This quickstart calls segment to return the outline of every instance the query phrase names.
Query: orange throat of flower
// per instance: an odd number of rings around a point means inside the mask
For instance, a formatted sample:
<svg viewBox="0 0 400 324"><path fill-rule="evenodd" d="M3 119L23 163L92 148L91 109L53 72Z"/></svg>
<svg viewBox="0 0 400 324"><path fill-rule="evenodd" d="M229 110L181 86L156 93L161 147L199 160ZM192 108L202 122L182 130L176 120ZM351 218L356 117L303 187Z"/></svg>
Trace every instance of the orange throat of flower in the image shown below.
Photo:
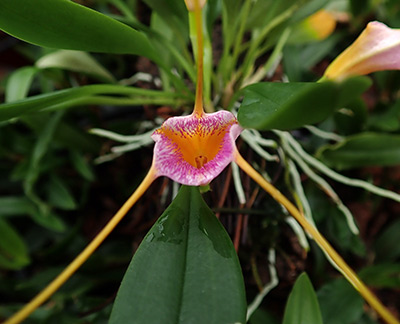
<svg viewBox="0 0 400 324"><path fill-rule="evenodd" d="M208 162L214 159L221 148L224 136L225 136L228 125L226 125L218 129L208 129L203 125L200 122L193 131L184 132L169 128L165 128L162 130L163 134L167 137L174 146L174 151L180 155L181 155L182 159L194 167L200 169Z"/></svg>

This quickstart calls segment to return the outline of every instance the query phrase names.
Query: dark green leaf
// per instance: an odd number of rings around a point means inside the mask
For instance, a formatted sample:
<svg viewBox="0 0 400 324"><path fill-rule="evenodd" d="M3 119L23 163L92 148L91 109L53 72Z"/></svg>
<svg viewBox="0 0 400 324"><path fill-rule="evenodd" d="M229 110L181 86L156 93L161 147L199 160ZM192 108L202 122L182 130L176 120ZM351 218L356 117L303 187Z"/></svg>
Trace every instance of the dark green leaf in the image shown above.
<svg viewBox="0 0 400 324"><path fill-rule="evenodd" d="M363 305L364 303L362 297L357 292L344 278L340 278L322 287L318 292L318 298L324 322L324 324L351 324L357 321L363 315Z"/></svg>
<svg viewBox="0 0 400 324"><path fill-rule="evenodd" d="M249 320L249 324L279 324L280 322L276 317L269 312L263 309L259 308L252 314L252 315Z"/></svg>
<svg viewBox="0 0 400 324"><path fill-rule="evenodd" d="M373 265L365 268L360 271L359 275L364 281L368 285L377 288L400 288L400 263L388 263L384 264Z"/></svg>
<svg viewBox="0 0 400 324"><path fill-rule="evenodd" d="M246 128L253 128L262 130L277 129L285 130L297 128L307 124L311 124L319 122L331 115L336 109L341 108L347 103L356 98L370 86L370 79L363 77L356 77L344 81L340 83L329 82L311 83L261 83L250 85L244 89L244 98L238 114L239 123Z"/></svg>
<svg viewBox="0 0 400 324"><path fill-rule="evenodd" d="M0 217L7 216L14 216L31 215L36 211L35 206L28 198L21 196L4 196L0 198Z"/></svg>
<svg viewBox="0 0 400 324"><path fill-rule="evenodd" d="M62 219L55 213L48 210L44 211L46 212L37 212L31 215L32 219L38 224L44 227L57 232L63 232L67 229L66 225Z"/></svg>
<svg viewBox="0 0 400 324"><path fill-rule="evenodd" d="M60 143L64 146L69 148L73 150L79 150L86 153L92 153L97 154L100 147L98 139L80 129L77 125L69 123L63 120L61 120L58 125L53 138L55 142ZM31 115L21 118L22 122L39 134L43 129L49 120L48 114L41 114L35 115L31 114Z"/></svg>
<svg viewBox="0 0 400 324"><path fill-rule="evenodd" d="M95 178L95 176L91 167L86 160L80 153L75 150L72 150L70 154L70 158L72 163L77 171L79 172L82 177L89 181L93 181Z"/></svg>
<svg viewBox="0 0 400 324"><path fill-rule="evenodd" d="M24 188L26 192L30 192L33 188L34 184L39 176L40 169L40 165L41 161L48 150L50 144L52 140L53 136L58 124L62 117L62 113L58 112L52 116L47 124L43 129L33 149L32 154L30 158L30 163L28 172L26 178L24 182Z"/></svg>
<svg viewBox="0 0 400 324"><path fill-rule="evenodd" d="M376 260L382 262L388 262L393 261L400 257L400 246L399 242L400 224L400 219L396 219L398 220L391 224L380 234L376 240L374 245L375 255Z"/></svg>
<svg viewBox="0 0 400 324"><path fill-rule="evenodd" d="M346 104L344 108L340 109L334 114L334 118L335 124L339 133L347 135L355 134L360 132L364 127L368 117L368 113L367 108L365 101L358 97L357 99L347 104Z"/></svg>
<svg viewBox="0 0 400 324"><path fill-rule="evenodd" d="M369 117L368 122L369 127L375 130L387 132L392 132L400 130L400 100L395 103L383 112L378 112L373 114Z"/></svg>
<svg viewBox="0 0 400 324"><path fill-rule="evenodd" d="M318 303L317 297L314 290L312 285L306 273L302 273L297 279L293 288L289 296L285 309L283 324L323 324L321 314Z"/></svg>
<svg viewBox="0 0 400 324"><path fill-rule="evenodd" d="M53 175L50 178L49 182L47 183L48 201L51 205L62 209L69 210L74 210L77 206L74 198L65 184L60 178Z"/></svg>
<svg viewBox="0 0 400 324"><path fill-rule="evenodd" d="M334 145L327 145L317 152L317 157L329 166L338 169L347 169L365 166L387 166L398 165L400 162L400 135L394 135L374 133L362 133L347 138L344 141Z"/></svg>
<svg viewBox="0 0 400 324"><path fill-rule="evenodd" d="M188 21L188 12L185 6L184 1L175 1L153 0L144 0L144 2L166 22L175 33L176 37L180 37L184 41L188 41L188 32L189 28Z"/></svg>
<svg viewBox="0 0 400 324"><path fill-rule="evenodd" d="M63 49L69 49L94 52L100 52L122 54L136 54L152 58L156 56L147 38L144 34L100 13L68 0L37 0L33 1L17 0L1 0L0 5L0 29L20 39L40 46Z"/></svg>
<svg viewBox="0 0 400 324"><path fill-rule="evenodd" d="M30 261L27 251L27 247L22 239L12 226L4 219L0 217L0 268L7 269L17 270L22 268L27 265Z"/></svg>
<svg viewBox="0 0 400 324"><path fill-rule="evenodd" d="M238 119L241 125L246 128L253 128L262 130L273 129L281 129L283 130L297 128L307 124L312 124L321 121L330 115L336 107L335 103L336 85L331 82L322 83L261 83L252 85L245 88L245 94L243 102L239 110Z"/></svg>
<svg viewBox="0 0 400 324"><path fill-rule="evenodd" d="M246 304L243 280L236 253L229 237L215 216L202 199L198 188L183 186L175 199L146 236L134 256L120 287L109 324L139 323L148 324L171 323L213 324L245 322Z"/></svg>

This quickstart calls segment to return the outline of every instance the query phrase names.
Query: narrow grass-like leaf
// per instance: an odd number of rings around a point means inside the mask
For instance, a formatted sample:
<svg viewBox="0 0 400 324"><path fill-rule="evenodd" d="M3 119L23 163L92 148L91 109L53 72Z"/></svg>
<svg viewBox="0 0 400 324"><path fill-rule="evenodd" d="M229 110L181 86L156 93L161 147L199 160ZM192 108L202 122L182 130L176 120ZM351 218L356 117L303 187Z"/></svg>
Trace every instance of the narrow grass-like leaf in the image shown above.
<svg viewBox="0 0 400 324"><path fill-rule="evenodd" d="M146 236L135 254L123 280L113 308L110 324L157 324L161 323L178 324L197 324L245 323L246 303L242 274L235 250L229 237L222 226L203 200L197 187L189 187L183 186L177 196Z"/></svg>
<svg viewBox="0 0 400 324"><path fill-rule="evenodd" d="M283 324L323 324L322 318L316 294L310 281L306 273L302 273L297 279L293 288L289 296L286 306L284 315Z"/></svg>
<svg viewBox="0 0 400 324"><path fill-rule="evenodd" d="M174 98L182 97L182 95L169 92L142 89L117 85L89 85L76 88L67 89L29 97L23 100L0 105L0 121L2 121L17 117L34 112L55 109L63 109L82 104L91 103L94 97L96 103L101 104L101 102L107 103L106 99L95 95L113 95L116 97L108 98L116 101L125 99L129 99L134 96L139 103L142 98L159 98L160 103L164 100L174 101ZM132 104L129 100L125 100L127 105Z"/></svg>

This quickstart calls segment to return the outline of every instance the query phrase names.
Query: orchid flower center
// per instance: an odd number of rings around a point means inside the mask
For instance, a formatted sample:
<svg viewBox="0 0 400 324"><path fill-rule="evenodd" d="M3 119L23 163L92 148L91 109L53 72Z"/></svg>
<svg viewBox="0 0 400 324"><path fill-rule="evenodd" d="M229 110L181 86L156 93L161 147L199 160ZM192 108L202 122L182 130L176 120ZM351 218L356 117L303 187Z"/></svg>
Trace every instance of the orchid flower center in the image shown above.
<svg viewBox="0 0 400 324"><path fill-rule="evenodd" d="M168 144L172 146L173 151L182 157L181 158L194 167L200 169L208 162L214 159L217 154L220 150L223 144L223 139L229 126L233 125L233 122L223 125L218 123L213 125L207 122L207 119L201 117L199 118L193 118L191 121L192 125L188 125L187 130L180 127L172 127L169 125L164 125L160 131L170 140Z"/></svg>
<svg viewBox="0 0 400 324"><path fill-rule="evenodd" d="M188 185L203 185L208 183L213 179L234 159L235 149L235 141L242 130L233 114L227 111L220 111L215 113L198 115L194 114L188 116L168 118L160 128L156 130L152 136L156 143L155 148L154 162L158 175L162 175L167 176L180 183Z"/></svg>

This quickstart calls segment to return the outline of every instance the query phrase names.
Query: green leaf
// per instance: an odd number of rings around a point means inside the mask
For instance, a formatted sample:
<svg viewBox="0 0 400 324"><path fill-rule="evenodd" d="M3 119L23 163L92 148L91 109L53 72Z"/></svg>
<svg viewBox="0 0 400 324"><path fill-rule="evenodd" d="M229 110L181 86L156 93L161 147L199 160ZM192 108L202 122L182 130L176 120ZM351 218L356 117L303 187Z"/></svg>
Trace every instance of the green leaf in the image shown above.
<svg viewBox="0 0 400 324"><path fill-rule="evenodd" d="M0 218L6 216L23 216L28 215L37 223L47 228L57 231L61 232L65 229L65 225L59 217L53 213L49 212L45 214L41 213L36 205L30 200L26 197L12 196L7 196L5 197L0 197Z"/></svg>
<svg viewBox="0 0 400 324"><path fill-rule="evenodd" d="M124 105L131 105L134 95L138 102L144 98L159 98L165 100L169 100L175 97L182 97L181 94L168 92L136 88L118 85L89 85L76 88L67 89L29 97L23 100L0 105L0 121L2 121L17 117L34 112L52 110L64 109L74 106L95 103L97 104L106 103L110 104L111 99L116 105L120 99ZM102 97L98 95L110 94L130 97Z"/></svg>
<svg viewBox="0 0 400 324"><path fill-rule="evenodd" d="M5 98L5 102L10 102L20 100L26 97L32 82L35 75L39 69L35 67L26 66L28 67L23 67L13 72L7 81L6 88Z"/></svg>
<svg viewBox="0 0 400 324"><path fill-rule="evenodd" d="M165 21L175 33L176 37L180 38L184 41L188 41L188 32L189 28L188 21L188 13L184 3L184 1L175 1L153 0L144 0L145 3Z"/></svg>
<svg viewBox="0 0 400 324"><path fill-rule="evenodd" d="M30 263L26 245L22 239L12 226L4 219L0 217L0 268L7 269L17 270L22 268Z"/></svg>
<svg viewBox="0 0 400 324"><path fill-rule="evenodd" d="M213 324L230 323L245 323L246 311L246 304L243 279L237 256L229 236L202 198L197 187L189 187L183 186L177 196L146 236L136 252L121 284L111 315L110 324L139 323L148 324L171 323Z"/></svg>
<svg viewBox="0 0 400 324"><path fill-rule="evenodd" d="M383 264L374 265L364 268L360 271L359 275L366 284L373 287L378 288L400 288L400 263L387 263Z"/></svg>
<svg viewBox="0 0 400 324"><path fill-rule="evenodd" d="M261 308L258 308L252 315L249 320L249 324L278 324L281 322L279 321L278 321L276 317L269 312Z"/></svg>
<svg viewBox="0 0 400 324"><path fill-rule="evenodd" d="M95 176L92 168L81 153L73 149L70 153L70 159L74 167L79 173L83 178L89 181L93 181L95 178Z"/></svg>
<svg viewBox="0 0 400 324"><path fill-rule="evenodd" d="M351 324L356 322L363 315L363 306L364 302L362 298L358 293L344 278L340 278L325 285L318 291L318 298L324 322L324 324Z"/></svg>
<svg viewBox="0 0 400 324"><path fill-rule="evenodd" d="M49 120L47 124L42 130L37 141L34 146L32 152L30 159L30 163L28 172L24 181L24 188L27 194L31 192L35 183L39 176L40 172L40 164L45 155L48 150L52 140L54 133L57 128L58 124L62 117L62 112L58 112L53 115Z"/></svg>
<svg viewBox="0 0 400 324"><path fill-rule="evenodd" d="M79 126L69 122L61 120L58 125L54 133L53 138L54 141L72 150L79 150L86 153L92 153L97 154L100 147L98 139L79 128ZM49 121L49 119L52 117L47 114L33 115L32 113L31 115L22 117L21 121L37 133L40 134L43 129Z"/></svg>
<svg viewBox="0 0 400 324"><path fill-rule="evenodd" d="M79 51L63 50L59 50L41 57L36 63L35 65L39 68L43 69L48 68L56 68L63 69L80 73L91 75L96 77L103 81L110 82L115 82L114 77L89 54L85 52Z"/></svg>
<svg viewBox="0 0 400 324"><path fill-rule="evenodd" d="M363 77L356 77L348 79L341 83L337 83L329 81L316 83L273 83L269 82L250 85L244 89L244 97L242 105L239 109L238 116L239 123L246 128L253 128L261 130L279 129L283 130L294 129L309 124L313 124L322 121L332 114L336 109L341 108L347 103L356 98L370 86L370 79Z"/></svg>
<svg viewBox="0 0 400 324"><path fill-rule="evenodd" d="M285 309L283 324L323 324L320 310L315 292L311 283L306 273L302 273L297 279L293 288L289 296Z"/></svg>
<svg viewBox="0 0 400 324"><path fill-rule="evenodd" d="M147 37L143 34L117 21L98 12L68 0L37 0L33 1L17 0L1 0L0 5L0 28L15 37L30 43L45 47L64 49L121 54L133 54L145 56L154 59L156 55Z"/></svg>
<svg viewBox="0 0 400 324"><path fill-rule="evenodd" d="M14 216L31 215L36 212L35 205L27 198L23 196L4 196L0 198L0 217L9 216Z"/></svg>
<svg viewBox="0 0 400 324"><path fill-rule="evenodd" d="M377 238L374 244L375 259L379 262L391 262L395 260L400 257L400 246L399 242L400 224L400 219L398 219L389 225Z"/></svg>
<svg viewBox="0 0 400 324"><path fill-rule="evenodd" d="M71 210L76 209L77 205L74 198L65 184L59 177L52 175L48 183L47 182L48 201L51 205L59 208L67 210Z"/></svg>
<svg viewBox="0 0 400 324"><path fill-rule="evenodd" d="M396 101L392 106L390 106L382 112L376 112L371 115L368 120L368 124L369 128L380 131L389 132L400 131L400 101Z"/></svg>
<svg viewBox="0 0 400 324"><path fill-rule="evenodd" d="M400 135L394 135L374 133L362 133L346 138L344 141L334 145L328 145L321 148L317 153L317 157L329 166L340 170L354 168L364 166L389 166L398 165L400 162Z"/></svg>
<svg viewBox="0 0 400 324"><path fill-rule="evenodd" d="M368 116L368 112L366 104L364 100L360 98L358 98L353 101L347 104L343 109L339 109L334 115L334 119L337 130L340 134L350 135L358 133L362 131L365 126Z"/></svg>
<svg viewBox="0 0 400 324"><path fill-rule="evenodd" d="M313 124L325 119L333 112L336 107L335 103L336 85L332 82L325 82L321 83L261 83L252 85L245 88L245 94L243 102L239 110L238 117L239 123L246 128L253 128L262 130L273 129L277 129L286 130L300 127L306 124Z"/></svg>

